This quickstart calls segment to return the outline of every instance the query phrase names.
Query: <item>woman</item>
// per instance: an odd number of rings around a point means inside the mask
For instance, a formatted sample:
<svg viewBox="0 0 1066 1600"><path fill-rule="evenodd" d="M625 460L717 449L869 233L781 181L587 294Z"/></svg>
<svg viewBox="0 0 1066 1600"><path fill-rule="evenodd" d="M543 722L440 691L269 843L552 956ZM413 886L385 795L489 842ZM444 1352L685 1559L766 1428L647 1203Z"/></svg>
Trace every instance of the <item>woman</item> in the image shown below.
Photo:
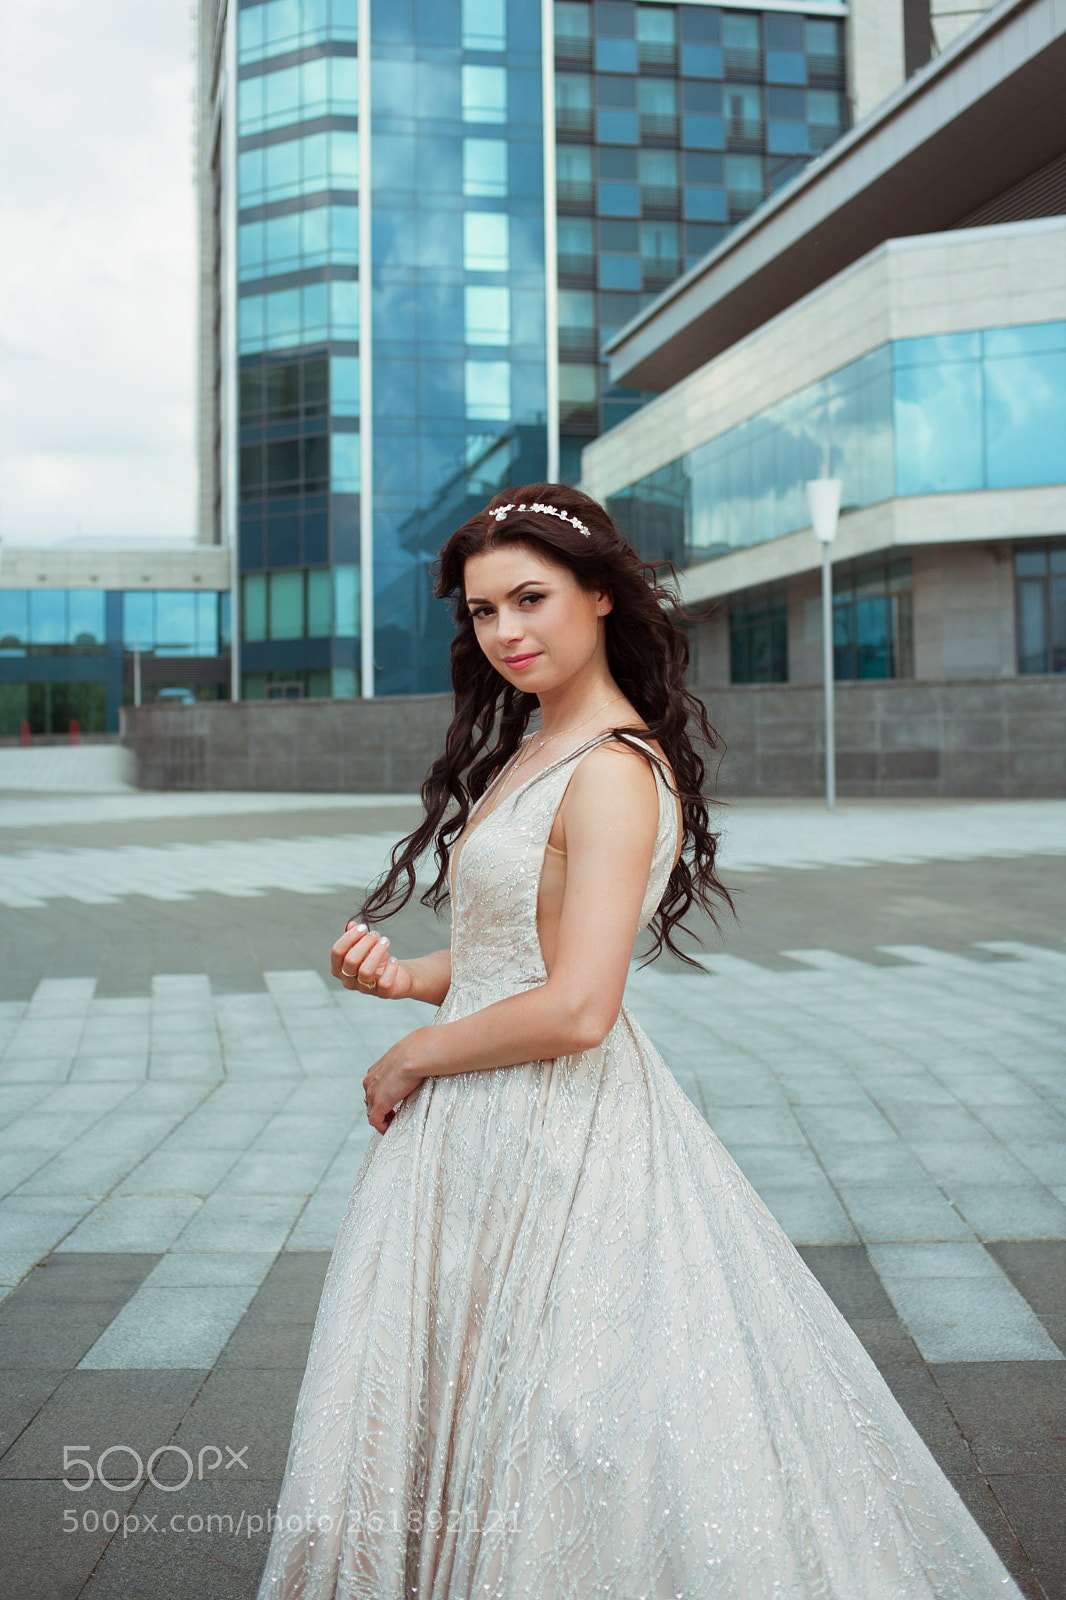
<svg viewBox="0 0 1066 1600"><path fill-rule="evenodd" d="M977 1600L1019 1593L844 1321L621 1002L636 937L650 925L661 952L692 905L725 904L689 723L713 750L718 742L682 679L688 651L668 601L597 503L567 486L537 484L499 496L446 543L437 594L456 600L455 716L423 791L427 815L332 951L333 974L370 997L424 999L438 1012L374 1063L363 1081L374 1138L361 1164L324 1286L259 1600L660 1600ZM439 872L426 900L452 899L451 949L404 962L369 924L411 898L417 861L434 841ZM538 703L539 728L521 737Z"/></svg>

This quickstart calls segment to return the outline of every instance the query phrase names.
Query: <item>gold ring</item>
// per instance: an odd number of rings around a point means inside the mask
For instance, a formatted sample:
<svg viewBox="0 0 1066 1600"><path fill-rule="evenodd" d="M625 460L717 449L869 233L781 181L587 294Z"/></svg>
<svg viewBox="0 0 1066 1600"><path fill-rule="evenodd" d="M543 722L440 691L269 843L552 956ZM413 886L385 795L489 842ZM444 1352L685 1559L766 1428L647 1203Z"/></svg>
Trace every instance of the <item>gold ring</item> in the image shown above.
<svg viewBox="0 0 1066 1600"><path fill-rule="evenodd" d="M365 982L357 978L356 981L358 986L368 991L373 991L377 986L377 980L372 980L368 983Z"/></svg>

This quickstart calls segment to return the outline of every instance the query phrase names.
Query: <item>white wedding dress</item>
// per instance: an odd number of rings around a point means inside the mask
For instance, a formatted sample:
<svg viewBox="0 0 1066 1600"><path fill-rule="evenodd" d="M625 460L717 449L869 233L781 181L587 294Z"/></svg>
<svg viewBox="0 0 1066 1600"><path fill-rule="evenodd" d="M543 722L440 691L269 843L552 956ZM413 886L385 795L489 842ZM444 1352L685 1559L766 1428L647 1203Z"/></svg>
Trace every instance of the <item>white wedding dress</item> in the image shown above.
<svg viewBox="0 0 1066 1600"><path fill-rule="evenodd" d="M625 1008L601 1047L570 1057L428 1079L400 1106L385 1136L371 1136L325 1280L259 1600L833 1600L1021 1600L1016 1586L894 1399L861 1344ZM546 981L536 928L538 880L551 825L576 762L606 734L563 756L506 796L465 839L454 878L451 988L435 1019L441 1024ZM657 767L661 820L640 924L652 917L669 878L677 837L675 804Z"/></svg>

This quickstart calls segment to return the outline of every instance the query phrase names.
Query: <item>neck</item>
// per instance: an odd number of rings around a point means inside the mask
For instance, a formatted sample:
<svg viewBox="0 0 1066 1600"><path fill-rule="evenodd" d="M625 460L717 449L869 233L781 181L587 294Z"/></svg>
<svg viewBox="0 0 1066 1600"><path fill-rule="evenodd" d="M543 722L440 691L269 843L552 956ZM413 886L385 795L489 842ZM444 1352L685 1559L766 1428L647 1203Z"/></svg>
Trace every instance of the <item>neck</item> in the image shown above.
<svg viewBox="0 0 1066 1600"><path fill-rule="evenodd" d="M592 718L597 709L620 695L620 690L605 670L594 670L587 673L578 674L565 685L539 697L541 712L541 730L545 738L581 723L585 718Z"/></svg>

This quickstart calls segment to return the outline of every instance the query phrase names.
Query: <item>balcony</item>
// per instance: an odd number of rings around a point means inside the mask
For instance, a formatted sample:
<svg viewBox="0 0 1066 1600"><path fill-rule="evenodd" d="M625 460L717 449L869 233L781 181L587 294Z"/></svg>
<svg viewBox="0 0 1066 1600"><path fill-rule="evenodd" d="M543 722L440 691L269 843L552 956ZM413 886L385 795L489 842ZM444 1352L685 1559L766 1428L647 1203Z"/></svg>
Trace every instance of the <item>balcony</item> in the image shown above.
<svg viewBox="0 0 1066 1600"><path fill-rule="evenodd" d="M559 134L566 136L587 138L591 135L593 127L593 112L591 107L556 106L556 127Z"/></svg>
<svg viewBox="0 0 1066 1600"><path fill-rule="evenodd" d="M638 40L638 62L640 67L653 69L676 70L678 55L676 41Z"/></svg>
<svg viewBox="0 0 1066 1600"><path fill-rule="evenodd" d="M560 252L557 257L559 278L567 280L569 284L583 287L588 286L595 287L597 259L594 254Z"/></svg>
<svg viewBox="0 0 1066 1600"><path fill-rule="evenodd" d="M820 154L839 138L844 130L836 124L808 124L808 137L811 150Z"/></svg>
<svg viewBox="0 0 1066 1600"><path fill-rule="evenodd" d="M645 185L641 187L642 210L647 215L675 215L680 211L681 191L677 185L668 186L660 185Z"/></svg>
<svg viewBox="0 0 1066 1600"><path fill-rule="evenodd" d="M762 119L739 116L728 116L725 123L726 139L729 147L737 149L760 150L764 143L764 125Z"/></svg>
<svg viewBox="0 0 1066 1600"><path fill-rule="evenodd" d="M728 221L732 226L744 220L761 204L764 197L761 191L733 189L727 193Z"/></svg>
<svg viewBox="0 0 1066 1600"><path fill-rule="evenodd" d="M560 206L590 210L594 209L595 187L591 180L559 179L557 183L557 201Z"/></svg>
<svg viewBox="0 0 1066 1600"><path fill-rule="evenodd" d="M642 263L643 286L645 290L657 291L667 287L680 275L682 268L681 260L676 257L644 257Z"/></svg>
<svg viewBox="0 0 1066 1600"><path fill-rule="evenodd" d="M844 65L843 58L837 55L829 55L812 53L807 56L808 81L813 84L825 83L840 84L844 82Z"/></svg>
<svg viewBox="0 0 1066 1600"><path fill-rule="evenodd" d="M747 48L726 45L724 52L724 65L726 77L737 79L760 79L763 75L763 54L761 49Z"/></svg>
<svg viewBox="0 0 1066 1600"><path fill-rule="evenodd" d="M676 142L678 135L679 120L677 114L652 113L642 112L639 117L640 139L652 141L656 140Z"/></svg>
<svg viewBox="0 0 1066 1600"><path fill-rule="evenodd" d="M596 329L560 326L558 336L560 354L569 356L594 357L598 355L599 343Z"/></svg>
<svg viewBox="0 0 1066 1600"><path fill-rule="evenodd" d="M581 67L590 65L593 58L592 41L590 35L575 35L561 34L557 32L555 36L555 61L562 68Z"/></svg>

